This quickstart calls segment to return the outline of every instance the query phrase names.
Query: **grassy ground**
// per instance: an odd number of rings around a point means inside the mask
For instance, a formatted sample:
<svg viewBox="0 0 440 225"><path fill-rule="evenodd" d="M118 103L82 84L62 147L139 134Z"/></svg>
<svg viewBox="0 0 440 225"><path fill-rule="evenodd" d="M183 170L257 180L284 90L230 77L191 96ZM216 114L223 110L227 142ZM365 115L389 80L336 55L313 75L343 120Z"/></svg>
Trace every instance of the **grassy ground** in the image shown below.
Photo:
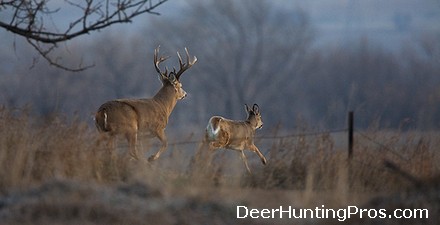
<svg viewBox="0 0 440 225"><path fill-rule="evenodd" d="M108 149L104 142L100 142L96 131L80 121L67 122L61 115L44 121L28 116L25 110L11 110L3 108L0 113L0 224L250 224L324 224L341 223L336 219L242 219L236 220L237 206L242 205L250 208L271 209L280 207L311 208L321 207L338 209L356 206L360 208L393 210L399 208L406 209L429 208L429 219L371 219L355 215L345 221L351 224L438 224L440 205L440 163L438 148L440 141L439 133L391 131L373 129L356 132L354 156L349 162L346 153L344 140L340 136L327 133L315 135L301 135L289 138L259 140L256 145L266 153L269 163L264 167L254 153L246 152L253 174L248 174L236 152L220 150L213 154L198 158L192 157L200 150L198 143L170 145L166 154L153 163L129 160L123 143L116 149ZM145 156L152 154L156 147L142 142L143 149L150 149Z"/></svg>

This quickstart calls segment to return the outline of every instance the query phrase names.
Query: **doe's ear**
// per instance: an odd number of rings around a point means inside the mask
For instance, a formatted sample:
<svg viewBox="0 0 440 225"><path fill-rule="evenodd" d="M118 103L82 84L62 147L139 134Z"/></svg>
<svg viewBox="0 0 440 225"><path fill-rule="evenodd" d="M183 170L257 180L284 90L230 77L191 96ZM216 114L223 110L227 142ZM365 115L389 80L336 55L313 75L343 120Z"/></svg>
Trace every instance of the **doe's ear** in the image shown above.
<svg viewBox="0 0 440 225"><path fill-rule="evenodd" d="M255 114L259 114L259 106L256 104L254 104L253 107L253 109L252 109Z"/></svg>
<svg viewBox="0 0 440 225"><path fill-rule="evenodd" d="M250 112L251 111L250 107L246 104L245 103L245 108L246 112Z"/></svg>

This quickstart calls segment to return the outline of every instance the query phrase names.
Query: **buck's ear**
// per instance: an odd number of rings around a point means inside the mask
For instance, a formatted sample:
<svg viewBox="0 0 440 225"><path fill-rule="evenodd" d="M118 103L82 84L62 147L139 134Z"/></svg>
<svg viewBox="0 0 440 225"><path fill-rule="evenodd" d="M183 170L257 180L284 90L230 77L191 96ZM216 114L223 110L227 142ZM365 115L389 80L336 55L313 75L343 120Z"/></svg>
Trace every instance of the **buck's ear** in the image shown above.
<svg viewBox="0 0 440 225"><path fill-rule="evenodd" d="M246 112L250 112L251 110L247 104L245 104L245 108Z"/></svg>
<svg viewBox="0 0 440 225"><path fill-rule="evenodd" d="M169 83L174 83L176 80L177 79L174 72L170 72L170 73L167 79L171 82Z"/></svg>
<svg viewBox="0 0 440 225"><path fill-rule="evenodd" d="M253 107L253 109L252 109L255 114L259 114L259 106L256 104L254 104Z"/></svg>

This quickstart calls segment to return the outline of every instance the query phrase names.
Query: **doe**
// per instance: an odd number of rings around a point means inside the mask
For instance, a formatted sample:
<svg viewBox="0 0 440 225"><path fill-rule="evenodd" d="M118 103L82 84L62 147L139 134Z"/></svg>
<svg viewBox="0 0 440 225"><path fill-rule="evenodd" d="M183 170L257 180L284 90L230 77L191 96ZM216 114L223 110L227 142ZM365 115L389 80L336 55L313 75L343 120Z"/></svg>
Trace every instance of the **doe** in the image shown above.
<svg viewBox="0 0 440 225"><path fill-rule="evenodd" d="M206 128L205 137L205 142L209 144L209 149L214 150L220 148L235 150L241 152L241 157L245 165L248 172L251 174L244 151L246 149L255 152L259 157L264 165L266 165L267 161L265 157L255 145L254 142L255 131L263 126L263 124L259 108L255 103L251 109L246 103L245 105L245 109L248 115L246 120L243 121L226 119L220 116L215 116L211 117Z"/></svg>

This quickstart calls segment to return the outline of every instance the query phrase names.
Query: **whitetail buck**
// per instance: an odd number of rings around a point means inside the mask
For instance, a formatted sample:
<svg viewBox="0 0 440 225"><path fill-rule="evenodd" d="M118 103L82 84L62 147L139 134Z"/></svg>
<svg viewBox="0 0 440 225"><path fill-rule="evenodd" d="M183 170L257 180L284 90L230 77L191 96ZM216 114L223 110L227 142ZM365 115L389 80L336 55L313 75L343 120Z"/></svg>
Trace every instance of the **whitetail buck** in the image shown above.
<svg viewBox="0 0 440 225"><path fill-rule="evenodd" d="M248 172L250 173L250 171L244 151L246 149L255 152L260 158L263 164L266 165L267 161L265 157L255 145L254 142L255 131L263 126L261 115L257 104L253 105L252 109L245 104L245 108L248 115L246 121L239 121L227 119L219 116L214 116L210 118L206 129L205 142L209 143L209 149L212 150L219 148L224 148L238 151L241 153L241 157L245 165Z"/></svg>
<svg viewBox="0 0 440 225"><path fill-rule="evenodd" d="M95 116L95 123L99 131L109 135L110 141L117 135L124 135L128 142L131 156L135 159L139 158L136 145L139 132L146 133L152 137L156 137L163 143L157 153L149 157L148 161L156 160L167 147L167 139L165 133L165 129L168 122L168 119L178 100L182 99L186 96L186 92L182 89L182 85L180 82L180 78L183 73L197 62L195 55L191 60L187 49L185 48L187 62L183 63L179 52L177 52L180 68L178 72L174 69L168 73L167 67L163 72L158 65L170 57L158 57L159 51L159 46L154 50L154 64L157 72L162 83L162 87L153 98L147 99L119 99L106 102L100 106Z"/></svg>

